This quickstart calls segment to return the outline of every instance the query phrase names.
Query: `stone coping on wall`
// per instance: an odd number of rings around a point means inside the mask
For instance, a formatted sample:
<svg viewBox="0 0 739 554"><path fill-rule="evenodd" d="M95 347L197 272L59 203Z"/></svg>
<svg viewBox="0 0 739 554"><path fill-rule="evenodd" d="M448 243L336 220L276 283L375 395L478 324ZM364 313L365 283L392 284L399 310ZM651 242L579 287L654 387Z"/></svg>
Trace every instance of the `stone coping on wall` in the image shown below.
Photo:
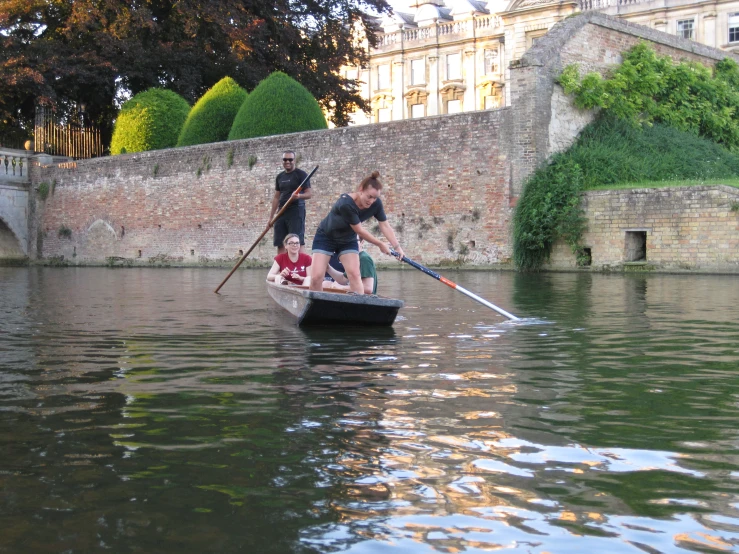
<svg viewBox="0 0 739 554"><path fill-rule="evenodd" d="M519 59L511 62L511 67L543 66L550 65L558 59L558 54L577 31L586 25L592 24L641 38L647 41L659 44L718 61L728 57L739 61L739 55L686 39L644 26L598 12L586 12L569 17L556 24Z"/></svg>

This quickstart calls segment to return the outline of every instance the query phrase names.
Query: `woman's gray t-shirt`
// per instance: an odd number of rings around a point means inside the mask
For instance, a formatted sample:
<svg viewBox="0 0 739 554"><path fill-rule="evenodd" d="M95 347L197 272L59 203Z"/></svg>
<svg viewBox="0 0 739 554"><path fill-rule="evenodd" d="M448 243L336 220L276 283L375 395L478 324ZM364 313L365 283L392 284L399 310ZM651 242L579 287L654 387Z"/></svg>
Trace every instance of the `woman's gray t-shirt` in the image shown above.
<svg viewBox="0 0 739 554"><path fill-rule="evenodd" d="M349 194L342 194L332 208L329 213L320 223L318 229L330 238L338 241L348 240L352 239L356 234L351 226L365 221L373 217L382 222L387 220L381 199L377 198L369 208L365 209L360 209Z"/></svg>

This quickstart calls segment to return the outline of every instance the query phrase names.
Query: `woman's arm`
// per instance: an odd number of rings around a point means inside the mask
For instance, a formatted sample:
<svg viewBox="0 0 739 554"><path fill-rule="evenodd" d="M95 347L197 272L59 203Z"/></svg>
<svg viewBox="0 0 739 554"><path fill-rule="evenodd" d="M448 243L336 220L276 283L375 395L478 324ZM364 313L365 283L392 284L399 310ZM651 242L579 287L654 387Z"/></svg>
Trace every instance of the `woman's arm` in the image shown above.
<svg viewBox="0 0 739 554"><path fill-rule="evenodd" d="M387 220L379 222L379 228L382 233L387 239L394 250L402 257L404 256L404 253L394 232L394 231Z"/></svg>
<svg viewBox="0 0 739 554"><path fill-rule="evenodd" d="M279 264L275 261L269 271L267 278L268 281L275 281L279 283L281 281L280 280L276 278L280 275L280 268Z"/></svg>
<svg viewBox="0 0 739 554"><path fill-rule="evenodd" d="M379 247L381 251L385 254L390 255L390 249L386 243L378 239L373 235L364 229L361 224L354 224L350 226L358 235L366 241Z"/></svg>

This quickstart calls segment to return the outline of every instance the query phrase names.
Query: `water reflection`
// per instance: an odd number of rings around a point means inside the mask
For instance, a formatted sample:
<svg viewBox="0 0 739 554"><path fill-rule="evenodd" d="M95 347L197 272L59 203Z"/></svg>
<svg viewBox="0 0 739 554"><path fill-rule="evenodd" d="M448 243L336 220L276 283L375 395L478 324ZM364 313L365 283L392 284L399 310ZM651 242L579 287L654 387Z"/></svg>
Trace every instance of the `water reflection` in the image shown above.
<svg viewBox="0 0 739 554"><path fill-rule="evenodd" d="M737 420L739 325L733 313L739 294L732 278L667 276L531 275L467 272L449 277L520 316L540 318L546 325L516 325L418 273L382 273L382 285L407 301L400 320L390 330L302 329L273 307L256 272L237 272L220 297L210 292L224 275L208 270L58 270L0 269L4 294L0 297L0 487L1 551L81 551L126 549L162 552L320 552L343 551L473 552L503 549L531 552L733 552L739 543Z"/></svg>

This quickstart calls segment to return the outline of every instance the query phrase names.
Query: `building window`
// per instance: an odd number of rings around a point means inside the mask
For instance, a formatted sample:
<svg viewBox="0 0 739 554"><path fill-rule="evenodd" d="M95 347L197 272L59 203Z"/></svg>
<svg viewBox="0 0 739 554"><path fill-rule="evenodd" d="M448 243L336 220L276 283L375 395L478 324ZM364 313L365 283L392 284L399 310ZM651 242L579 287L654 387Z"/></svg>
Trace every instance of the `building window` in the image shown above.
<svg viewBox="0 0 739 554"><path fill-rule="evenodd" d="M687 39L694 39L694 22L693 18L688 20L681 20L677 21L677 36Z"/></svg>
<svg viewBox="0 0 739 554"><path fill-rule="evenodd" d="M418 85L425 84L425 60L423 59L411 60L411 85Z"/></svg>
<svg viewBox="0 0 739 554"><path fill-rule="evenodd" d="M420 118L425 116L425 105L423 104L415 104L411 106L411 117L414 118Z"/></svg>
<svg viewBox="0 0 739 554"><path fill-rule="evenodd" d="M381 108L377 110L377 122L381 123L384 122L388 122L392 120L390 108Z"/></svg>
<svg viewBox="0 0 739 554"><path fill-rule="evenodd" d="M500 96L490 95L489 96L485 96L484 101L484 109L496 109L500 107Z"/></svg>
<svg viewBox="0 0 739 554"><path fill-rule="evenodd" d="M489 74L498 73L498 49L484 49L484 70L485 74Z"/></svg>
<svg viewBox="0 0 739 554"><path fill-rule="evenodd" d="M377 84L377 89L389 89L391 85L390 84L390 65L388 64L377 65L377 75L378 79Z"/></svg>
<svg viewBox="0 0 739 554"><path fill-rule="evenodd" d="M729 14L729 42L739 42L739 13Z"/></svg>
<svg viewBox="0 0 739 554"><path fill-rule="evenodd" d="M530 48L539 40L546 34L547 30L542 28L541 30L531 31L526 33L526 45L527 49Z"/></svg>
<svg viewBox="0 0 739 554"><path fill-rule="evenodd" d="M462 112L461 107L461 101L459 100L449 100L447 103L447 114L453 114Z"/></svg>
<svg viewBox="0 0 739 554"><path fill-rule="evenodd" d="M458 80L462 78L461 71L461 54L457 53L458 54L449 54L446 56L447 64L447 80Z"/></svg>

